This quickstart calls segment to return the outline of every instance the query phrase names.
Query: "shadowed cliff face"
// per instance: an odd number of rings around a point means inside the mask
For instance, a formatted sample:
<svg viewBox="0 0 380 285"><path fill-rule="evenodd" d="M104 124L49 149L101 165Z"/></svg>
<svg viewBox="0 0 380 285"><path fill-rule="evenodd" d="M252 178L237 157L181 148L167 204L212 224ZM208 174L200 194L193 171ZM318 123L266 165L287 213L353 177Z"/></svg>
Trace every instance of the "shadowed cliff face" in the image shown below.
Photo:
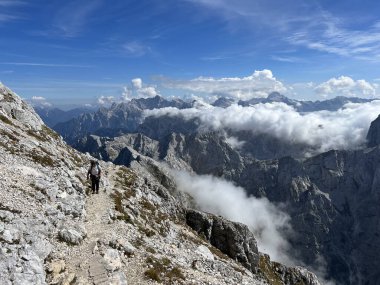
<svg viewBox="0 0 380 285"><path fill-rule="evenodd" d="M368 147L372 147L376 146L380 144L380 115L376 120L372 122L367 136L367 141L368 141L367 145Z"/></svg>

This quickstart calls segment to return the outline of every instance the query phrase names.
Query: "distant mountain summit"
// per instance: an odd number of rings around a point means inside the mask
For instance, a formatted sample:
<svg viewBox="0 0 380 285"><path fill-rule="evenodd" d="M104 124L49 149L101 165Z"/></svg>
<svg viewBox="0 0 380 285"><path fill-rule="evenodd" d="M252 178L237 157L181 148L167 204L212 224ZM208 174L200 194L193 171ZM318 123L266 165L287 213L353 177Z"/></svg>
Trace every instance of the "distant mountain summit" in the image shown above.
<svg viewBox="0 0 380 285"><path fill-rule="evenodd" d="M68 121L81 115L81 114L94 112L94 109L91 108L79 107L66 111L63 110L56 107L34 106L36 107L33 107L36 112L41 118L47 126L53 128L56 124Z"/></svg>
<svg viewBox="0 0 380 285"><path fill-rule="evenodd" d="M117 134L128 132L134 132L137 128L144 120L143 111L148 110L167 107L175 107L180 109L192 107L190 103L178 99L172 100L168 100L158 95L152 98L147 98L133 99L127 102L119 103L115 103L109 108L102 107L96 112L83 114L66 122L55 125L54 129L62 135L67 142L71 143L75 143L77 139L91 133L95 133L110 136L114 136Z"/></svg>
<svg viewBox="0 0 380 285"><path fill-rule="evenodd" d="M235 101L234 99L225 97L221 97L216 100L216 101L211 104L216 107L226 108L232 105Z"/></svg>

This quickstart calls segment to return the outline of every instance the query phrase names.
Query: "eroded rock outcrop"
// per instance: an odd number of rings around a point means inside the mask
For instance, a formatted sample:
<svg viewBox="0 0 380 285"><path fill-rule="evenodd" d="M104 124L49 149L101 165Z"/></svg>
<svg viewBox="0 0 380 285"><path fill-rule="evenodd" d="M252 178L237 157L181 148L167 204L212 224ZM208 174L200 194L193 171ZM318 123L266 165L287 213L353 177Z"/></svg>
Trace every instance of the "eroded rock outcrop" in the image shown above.
<svg viewBox="0 0 380 285"><path fill-rule="evenodd" d="M257 272L259 261L259 255L257 246L257 242L253 234L251 233L246 225L240 223L232 222L217 216L194 210L188 210L186 214L186 220L188 225L195 230L198 234L202 236L214 246L232 258L243 264L248 269L253 272Z"/></svg>

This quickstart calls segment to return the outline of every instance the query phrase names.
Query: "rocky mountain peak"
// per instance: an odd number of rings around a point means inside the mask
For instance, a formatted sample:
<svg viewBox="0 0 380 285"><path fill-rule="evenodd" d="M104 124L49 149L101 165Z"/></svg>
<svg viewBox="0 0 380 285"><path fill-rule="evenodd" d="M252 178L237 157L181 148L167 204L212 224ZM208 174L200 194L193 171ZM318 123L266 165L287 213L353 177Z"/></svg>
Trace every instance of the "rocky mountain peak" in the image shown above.
<svg viewBox="0 0 380 285"><path fill-rule="evenodd" d="M282 102L288 100L288 98L287 97L283 95L278 92L272 92L268 95L267 99L273 101Z"/></svg>
<svg viewBox="0 0 380 285"><path fill-rule="evenodd" d="M221 97L219 98L211 104L216 107L226 108L230 106L234 103L234 99L225 97Z"/></svg>

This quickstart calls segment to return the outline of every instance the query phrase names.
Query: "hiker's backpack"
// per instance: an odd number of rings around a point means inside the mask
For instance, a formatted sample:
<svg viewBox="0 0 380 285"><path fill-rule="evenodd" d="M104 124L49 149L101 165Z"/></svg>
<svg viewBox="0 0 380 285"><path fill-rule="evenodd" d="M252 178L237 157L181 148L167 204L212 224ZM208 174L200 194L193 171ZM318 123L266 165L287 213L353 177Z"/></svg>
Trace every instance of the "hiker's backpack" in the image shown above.
<svg viewBox="0 0 380 285"><path fill-rule="evenodd" d="M90 173L95 176L98 176L100 173L100 169L98 164L95 164L95 165L91 167Z"/></svg>

